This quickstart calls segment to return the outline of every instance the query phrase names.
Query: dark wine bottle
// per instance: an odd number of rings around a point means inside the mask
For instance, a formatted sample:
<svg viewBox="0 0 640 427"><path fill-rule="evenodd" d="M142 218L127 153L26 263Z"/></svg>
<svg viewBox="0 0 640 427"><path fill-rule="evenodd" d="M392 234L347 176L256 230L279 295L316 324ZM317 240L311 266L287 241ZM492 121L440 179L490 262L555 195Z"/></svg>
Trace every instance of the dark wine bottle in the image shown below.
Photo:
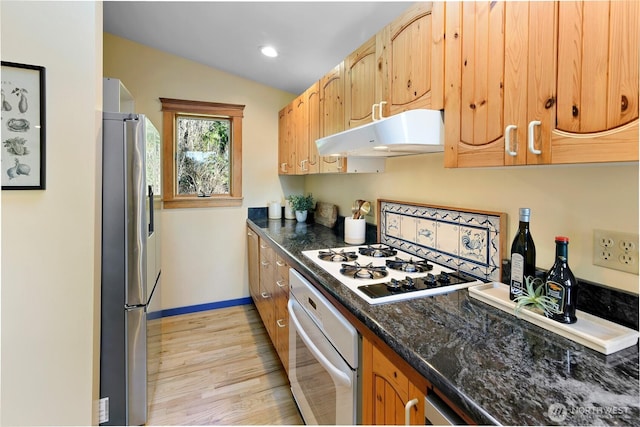
<svg viewBox="0 0 640 427"><path fill-rule="evenodd" d="M509 296L511 301L526 292L525 277L530 276L535 277L535 272L536 254L534 242L529 228L530 212L530 208L520 208L519 213L519 228L511 247L511 271L509 287Z"/></svg>
<svg viewBox="0 0 640 427"><path fill-rule="evenodd" d="M575 278L568 265L568 248L569 238L562 236L555 237L556 249L556 257L555 262L551 269L547 273L545 281L545 295L551 298L555 301L555 308L558 313L548 313L547 317L562 323L575 323L577 319L575 314L576 308L578 288L578 283Z"/></svg>

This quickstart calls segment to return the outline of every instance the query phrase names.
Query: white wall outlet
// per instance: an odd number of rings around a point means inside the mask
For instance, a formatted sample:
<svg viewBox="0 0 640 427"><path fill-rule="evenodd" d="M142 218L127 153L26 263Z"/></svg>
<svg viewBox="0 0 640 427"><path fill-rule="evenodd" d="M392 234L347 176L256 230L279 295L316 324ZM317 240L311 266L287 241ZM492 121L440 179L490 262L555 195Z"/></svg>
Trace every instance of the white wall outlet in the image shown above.
<svg viewBox="0 0 640 427"><path fill-rule="evenodd" d="M603 230L594 230L593 249L593 264L605 267L635 274L639 274L639 263L638 244L639 238L638 234Z"/></svg>

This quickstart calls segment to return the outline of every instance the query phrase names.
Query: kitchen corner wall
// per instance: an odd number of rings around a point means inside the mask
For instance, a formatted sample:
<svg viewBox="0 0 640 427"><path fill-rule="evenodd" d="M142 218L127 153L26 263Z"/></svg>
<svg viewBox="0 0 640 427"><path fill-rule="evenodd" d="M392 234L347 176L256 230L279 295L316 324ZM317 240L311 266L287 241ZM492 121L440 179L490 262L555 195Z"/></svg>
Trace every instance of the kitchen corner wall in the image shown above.
<svg viewBox="0 0 640 427"><path fill-rule="evenodd" d="M569 264L575 276L638 294L639 276L592 265L593 229L600 229L638 233L638 164L611 164L460 169L444 169L443 164L443 153L437 153L386 159L386 172L379 174L345 175L317 175L306 177L305 191L313 193L317 200L338 204L341 215L349 214L354 199L365 199L374 202L379 198L446 206L504 212L508 214L508 250L518 227L518 208L526 207L532 208L531 229L536 247L538 268L548 269L552 266L555 255L554 236L565 235L570 238L569 253ZM374 208L366 218L369 223L378 223Z"/></svg>
<svg viewBox="0 0 640 427"><path fill-rule="evenodd" d="M100 185L99 176L101 129L102 79L102 4L98 2L43 2L1 1L1 22L2 60L44 66L46 71L46 190L18 191L2 191L1 262L1 407L0 425L97 425L97 405L99 380L100 260Z"/></svg>
<svg viewBox="0 0 640 427"><path fill-rule="evenodd" d="M302 192L304 182L302 177L286 177L280 181L277 174L278 111L292 99L295 95L275 89L106 33L104 37L104 76L119 78L135 98L135 112L146 114L159 130L162 126L160 97L239 104L245 105L243 124L243 205L239 207L184 209L166 209L161 212L161 261L162 277L159 297L161 309L176 308L240 298L249 296L247 272L246 239L246 221L248 207L265 207L270 200L280 200L290 192Z"/></svg>

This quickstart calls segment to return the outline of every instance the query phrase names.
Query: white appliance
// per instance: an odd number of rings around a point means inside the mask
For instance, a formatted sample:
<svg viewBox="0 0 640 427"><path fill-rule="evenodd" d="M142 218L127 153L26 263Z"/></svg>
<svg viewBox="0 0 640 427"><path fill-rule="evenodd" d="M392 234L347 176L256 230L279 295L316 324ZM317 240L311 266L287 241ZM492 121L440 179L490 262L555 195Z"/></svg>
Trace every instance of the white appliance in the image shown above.
<svg viewBox="0 0 640 427"><path fill-rule="evenodd" d="M321 156L373 157L390 157L444 151L444 130L443 113L439 110L416 109L406 111L392 116L379 119L364 125L318 139L316 145Z"/></svg>
<svg viewBox="0 0 640 427"><path fill-rule="evenodd" d="M289 344L289 377L292 393L306 425L354 425L359 423L358 392L358 359L359 335L353 326L321 295L319 291L296 271L290 268L289 274L290 298L288 302L288 309L290 321Z"/></svg>
<svg viewBox="0 0 640 427"><path fill-rule="evenodd" d="M483 283L480 280L437 264L387 246L379 244L303 251L304 255L370 304L379 304L435 295L466 288L470 286Z"/></svg>

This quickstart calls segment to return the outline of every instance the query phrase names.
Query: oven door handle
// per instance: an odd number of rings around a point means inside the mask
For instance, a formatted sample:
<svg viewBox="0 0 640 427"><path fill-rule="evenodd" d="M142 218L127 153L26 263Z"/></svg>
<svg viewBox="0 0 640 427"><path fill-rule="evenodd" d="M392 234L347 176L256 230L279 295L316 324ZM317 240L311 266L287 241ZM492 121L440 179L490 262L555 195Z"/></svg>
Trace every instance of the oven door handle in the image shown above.
<svg viewBox="0 0 640 427"><path fill-rule="evenodd" d="M351 378L343 372L334 366L320 351L311 340L302 327L300 322L296 316L294 308L295 301L291 298L288 303L290 319L293 323L295 328L295 332L299 335L309 350L322 366L325 368L336 383L348 388L351 388Z"/></svg>

